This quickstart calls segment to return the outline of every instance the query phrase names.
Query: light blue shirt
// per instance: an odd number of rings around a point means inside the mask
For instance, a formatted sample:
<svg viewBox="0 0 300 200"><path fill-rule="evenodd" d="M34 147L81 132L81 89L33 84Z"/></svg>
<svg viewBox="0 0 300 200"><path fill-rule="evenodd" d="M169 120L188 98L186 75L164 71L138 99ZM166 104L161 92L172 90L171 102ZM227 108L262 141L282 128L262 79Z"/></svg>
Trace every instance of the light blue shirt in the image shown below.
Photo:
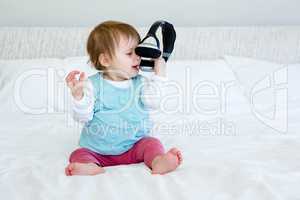
<svg viewBox="0 0 300 200"><path fill-rule="evenodd" d="M140 74L132 78L131 86L127 88L120 88L113 85L104 79L100 72L89 77L94 89L95 102L93 112L93 118L84 125L79 142L80 146L104 155L118 155L127 151L138 141L145 136L149 134L152 124L149 118L149 112L141 100L142 84L142 78Z"/></svg>

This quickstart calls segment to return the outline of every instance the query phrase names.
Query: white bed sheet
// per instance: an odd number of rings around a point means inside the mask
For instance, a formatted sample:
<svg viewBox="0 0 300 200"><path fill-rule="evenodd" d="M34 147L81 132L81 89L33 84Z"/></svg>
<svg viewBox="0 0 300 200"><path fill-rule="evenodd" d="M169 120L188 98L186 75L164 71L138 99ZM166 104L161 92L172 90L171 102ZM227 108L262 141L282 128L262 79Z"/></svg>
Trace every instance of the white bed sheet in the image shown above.
<svg viewBox="0 0 300 200"><path fill-rule="evenodd" d="M77 147L81 127L73 124L68 114L28 115L19 112L9 112L9 108L0 110L1 117L0 136L0 193L2 199L26 199L30 200L41 199L82 199L159 199L209 199L218 200L241 199L246 200L251 199L264 200L277 199L292 200L300 199L300 192L298 188L300 183L300 137L299 133L300 107L299 102L292 103L289 109L289 131L285 133L279 133L261 123L246 110L244 102L238 101L233 106L235 112L221 117L213 117L201 118L203 123L213 123L218 131L220 123L225 126L228 121L234 123L236 130L229 132L216 132L216 134L207 134L207 132L192 131L188 128L195 124L194 120L200 117L196 115L186 116L188 121L182 121L182 115L157 116L156 121L158 125L168 119L171 125L175 125L178 132L169 132L159 129L153 131L153 135L160 138L167 149L173 146L177 146L182 150L184 157L183 164L175 171L166 175L151 175L149 169L143 164L125 165L106 168L106 173L90 177L80 176L68 177L64 175L64 169L67 164L70 153ZM1 97L5 105L14 105L5 102L6 97Z"/></svg>
<svg viewBox="0 0 300 200"><path fill-rule="evenodd" d="M13 127L2 125L1 130L0 149L1 153L0 162L0 192L3 199L82 199L214 199L263 199L267 200L274 199L299 199L300 195L299 189L300 177L300 154L298 154L300 145L300 137L293 135L254 135L250 132L242 136L219 136L193 135L166 135L162 133L157 133L167 148L176 145L183 151L184 162L176 171L166 175L151 175L149 170L142 164L137 164L124 166L106 167L106 173L100 175L89 177L80 176L68 177L64 175L64 169L69 155L76 147L79 134L73 127L67 127L60 116L50 116L31 128L23 129L30 123L37 122L37 119L31 119L23 120ZM248 126L248 121L243 121L240 125Z"/></svg>

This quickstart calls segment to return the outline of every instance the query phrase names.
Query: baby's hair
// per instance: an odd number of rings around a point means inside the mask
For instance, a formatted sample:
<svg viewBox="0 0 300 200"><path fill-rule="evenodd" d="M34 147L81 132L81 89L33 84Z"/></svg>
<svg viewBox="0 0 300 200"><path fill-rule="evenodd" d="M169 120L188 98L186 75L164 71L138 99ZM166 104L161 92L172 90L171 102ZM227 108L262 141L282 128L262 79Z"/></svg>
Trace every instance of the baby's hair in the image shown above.
<svg viewBox="0 0 300 200"><path fill-rule="evenodd" d="M134 39L138 42L140 42L140 38L139 34L136 29L132 26L128 24L122 22L114 21L105 21L94 28L90 34L88 38L87 45L87 51L89 55L90 60L94 67L98 70L104 70L105 68L99 61L100 54L107 54L111 58L115 57L115 52L116 48L119 43L121 36L125 36L128 39Z"/></svg>

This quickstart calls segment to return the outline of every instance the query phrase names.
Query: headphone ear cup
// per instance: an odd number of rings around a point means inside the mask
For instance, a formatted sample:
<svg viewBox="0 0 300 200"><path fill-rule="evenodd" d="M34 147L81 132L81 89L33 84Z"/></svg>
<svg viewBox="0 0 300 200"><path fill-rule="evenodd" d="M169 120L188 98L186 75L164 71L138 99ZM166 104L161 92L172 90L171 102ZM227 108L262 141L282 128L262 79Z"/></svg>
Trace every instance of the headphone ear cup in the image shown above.
<svg viewBox="0 0 300 200"><path fill-rule="evenodd" d="M176 38L176 32L172 24L165 22L164 24L164 28L162 29L162 33L164 37L163 38L163 58L164 58L166 62L173 51Z"/></svg>
<svg viewBox="0 0 300 200"><path fill-rule="evenodd" d="M135 52L138 56L146 58L159 58L161 56L161 52L160 50L156 48L152 48L143 46L138 46L137 48L136 46Z"/></svg>
<svg viewBox="0 0 300 200"><path fill-rule="evenodd" d="M159 40L158 42L157 38L150 36L152 37L145 38L135 49L135 53L141 57L148 58L157 58L161 56L161 51L159 47Z"/></svg>

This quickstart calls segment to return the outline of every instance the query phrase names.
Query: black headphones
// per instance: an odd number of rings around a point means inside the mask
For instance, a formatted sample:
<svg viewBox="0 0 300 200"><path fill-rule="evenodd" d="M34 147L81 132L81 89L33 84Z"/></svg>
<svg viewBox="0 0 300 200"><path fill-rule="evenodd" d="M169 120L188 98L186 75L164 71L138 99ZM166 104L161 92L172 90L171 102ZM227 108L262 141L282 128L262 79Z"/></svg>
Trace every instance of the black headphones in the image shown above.
<svg viewBox="0 0 300 200"><path fill-rule="evenodd" d="M144 39L143 39L135 49L136 54L140 56L141 58L140 69L144 71L153 71L154 63L155 62L151 59L159 58L162 54L163 59L167 62L167 61L171 54L174 48L174 44L176 39L176 33L174 28L173 25L165 21L161 20L160 21L156 21L151 27ZM160 48L160 44L159 40L156 35L156 32L159 27L161 27L162 31L163 48L163 52L161 52Z"/></svg>

